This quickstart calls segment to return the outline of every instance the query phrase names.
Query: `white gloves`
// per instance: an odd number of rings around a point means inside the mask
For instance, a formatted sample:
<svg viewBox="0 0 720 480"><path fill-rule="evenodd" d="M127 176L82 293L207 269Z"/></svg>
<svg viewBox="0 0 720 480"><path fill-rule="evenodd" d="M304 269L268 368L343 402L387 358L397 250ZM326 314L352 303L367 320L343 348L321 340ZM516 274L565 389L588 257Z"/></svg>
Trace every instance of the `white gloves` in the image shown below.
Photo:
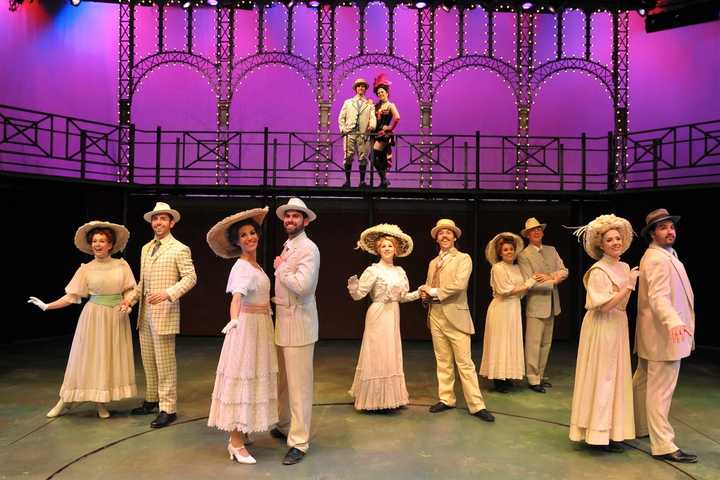
<svg viewBox="0 0 720 480"><path fill-rule="evenodd" d="M640 274L639 269L639 267L635 267L630 270L628 284L627 283L627 288L634 291L636 289L636 285L638 278Z"/></svg>
<svg viewBox="0 0 720 480"><path fill-rule="evenodd" d="M225 326L221 331L221 333L226 334L232 329L239 326L239 320L237 319L231 319Z"/></svg>
<svg viewBox="0 0 720 480"><path fill-rule="evenodd" d="M350 277L349 276L347 283L347 287L349 291L356 291L359 287L359 280L357 276L358 275L354 275Z"/></svg>
<svg viewBox="0 0 720 480"><path fill-rule="evenodd" d="M28 303L33 304L39 308L43 311L47 311L48 305L36 297L32 296L30 296L27 302Z"/></svg>

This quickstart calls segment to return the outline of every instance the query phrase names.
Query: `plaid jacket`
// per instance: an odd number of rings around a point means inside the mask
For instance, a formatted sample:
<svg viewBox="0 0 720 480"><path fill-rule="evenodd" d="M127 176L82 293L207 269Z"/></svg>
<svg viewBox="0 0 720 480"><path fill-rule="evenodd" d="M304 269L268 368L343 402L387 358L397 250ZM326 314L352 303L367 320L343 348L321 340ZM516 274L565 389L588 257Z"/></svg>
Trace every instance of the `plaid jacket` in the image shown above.
<svg viewBox="0 0 720 480"><path fill-rule="evenodd" d="M138 330L144 320L147 307L151 308L152 321L154 334L180 334L180 308L179 299L195 285L197 279L189 247L177 240L170 234L161 241L161 245L155 254L151 256L154 240L144 245L141 252L141 269L139 282L136 288L134 302L140 301L140 307L138 317ZM153 305L146 304L144 297L150 293L164 290L171 296L169 300Z"/></svg>

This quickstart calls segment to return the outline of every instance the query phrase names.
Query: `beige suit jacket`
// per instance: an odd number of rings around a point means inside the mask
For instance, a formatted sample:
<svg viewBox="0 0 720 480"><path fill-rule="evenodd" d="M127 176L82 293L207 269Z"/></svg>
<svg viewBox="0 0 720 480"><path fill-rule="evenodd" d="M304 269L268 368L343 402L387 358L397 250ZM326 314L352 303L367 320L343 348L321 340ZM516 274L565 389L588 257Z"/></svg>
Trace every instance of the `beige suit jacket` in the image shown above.
<svg viewBox="0 0 720 480"><path fill-rule="evenodd" d="M535 272L550 274L561 272L567 277L568 271L555 248L544 244L539 252L533 245L529 245L518 254L518 264L525 278L530 278ZM557 315L561 312L558 289L554 282L549 281L536 284L528 290L525 298L526 304L526 315L535 318L546 318Z"/></svg>
<svg viewBox="0 0 720 480"><path fill-rule="evenodd" d="M467 291L469 279L472 272L472 261L471 256L452 248L445 259L439 271L439 282L437 286L437 297L440 301L439 305L452 325L462 332L469 334L475 334L474 324L471 317L467 299ZM438 262L440 258L439 256L430 261L426 284L432 286ZM430 308L437 308L437 303Z"/></svg>
<svg viewBox="0 0 720 480"><path fill-rule="evenodd" d="M694 347L695 314L694 309L694 294L683 264L672 252L653 244L646 251L640 262L640 270L635 345L635 350L640 358L655 361L674 361L689 356ZM670 328L684 324L692 333L693 337L683 336L681 343L673 343L669 333Z"/></svg>
<svg viewBox="0 0 720 480"><path fill-rule="evenodd" d="M154 239L142 247L140 280L136 288L133 303L140 301L140 308L138 316L138 330L145 319L145 309L149 307L153 326L154 333L162 335L180 333L180 306L179 299L195 286L197 279L189 247L175 239L171 234L161 240L161 245L155 255L151 256L151 251L154 245ZM146 305L145 296L158 291L166 291L170 297L169 300L153 305Z"/></svg>
<svg viewBox="0 0 720 480"><path fill-rule="evenodd" d="M376 127L376 121L375 108L373 103L369 102L367 98L360 99L361 105L359 110L357 106L358 97L356 96L349 99L345 100L341 109L338 120L340 132L345 134L355 131L361 134L371 133Z"/></svg>
<svg viewBox="0 0 720 480"><path fill-rule="evenodd" d="M288 251L283 262L275 272L275 296L273 300L276 306L275 339L276 345L286 347L296 347L310 344L318 341L318 315L315 297L315 293L318 281L320 262L320 253L315 243L313 243L304 232L287 242Z"/></svg>

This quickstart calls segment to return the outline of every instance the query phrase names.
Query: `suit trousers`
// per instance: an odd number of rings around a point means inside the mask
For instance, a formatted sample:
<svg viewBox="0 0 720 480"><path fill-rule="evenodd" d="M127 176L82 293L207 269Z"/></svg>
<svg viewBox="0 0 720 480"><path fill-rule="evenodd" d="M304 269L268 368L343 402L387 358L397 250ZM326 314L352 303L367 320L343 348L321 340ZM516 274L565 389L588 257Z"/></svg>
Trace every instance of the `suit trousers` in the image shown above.
<svg viewBox="0 0 720 480"><path fill-rule="evenodd" d="M540 318L527 316L526 321L525 348L526 372L527 380L530 385L537 385L542 383L549 355L552 342L554 323L554 315L547 318Z"/></svg>
<svg viewBox="0 0 720 480"><path fill-rule="evenodd" d="M448 319L439 305L430 306L429 322L437 367L438 391L440 401L449 406L455 406L456 400L454 391L455 373L455 364L461 381L464 395L468 409L471 414L486 408L479 386L479 382L474 363L471 357L471 346L470 335L457 329Z"/></svg>
<svg viewBox="0 0 720 480"><path fill-rule="evenodd" d="M297 347L284 347L278 346L278 365L279 369L278 382L278 399L279 419L277 428L287 436L287 445L305 452L309 449L309 444L313 399L313 356L315 343Z"/></svg>
<svg viewBox="0 0 720 480"><path fill-rule="evenodd" d="M678 379L681 361L655 361L638 358L638 365L633 377L633 390L636 433L639 438L649 434L652 455L662 455L674 452L679 449L674 442L674 431L668 419L672 398Z"/></svg>
<svg viewBox="0 0 720 480"><path fill-rule="evenodd" d="M366 166L367 164L370 147L369 137L367 135L356 133L349 133L343 137L344 155L344 161L345 165L351 165L354 153L358 155L359 165Z"/></svg>
<svg viewBox="0 0 720 480"><path fill-rule="evenodd" d="M146 317L140 327L139 335L141 354L146 381L146 390L145 399L152 402L159 401L159 409L168 413L175 413L177 401L177 374L175 348L175 334L159 335L154 333L152 320L149 314L151 310L150 305L145 305Z"/></svg>

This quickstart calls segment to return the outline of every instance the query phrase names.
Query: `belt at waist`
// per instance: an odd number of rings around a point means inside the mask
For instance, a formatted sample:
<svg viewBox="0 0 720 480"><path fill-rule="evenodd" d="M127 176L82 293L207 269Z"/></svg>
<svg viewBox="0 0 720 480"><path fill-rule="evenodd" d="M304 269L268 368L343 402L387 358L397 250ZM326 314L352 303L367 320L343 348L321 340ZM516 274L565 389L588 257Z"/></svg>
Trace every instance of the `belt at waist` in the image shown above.
<svg viewBox="0 0 720 480"><path fill-rule="evenodd" d="M270 312L269 305L265 304L263 305L245 304L241 304L240 308L240 312L249 313L257 313L259 314L266 313Z"/></svg>
<svg viewBox="0 0 720 480"><path fill-rule="evenodd" d="M90 295L89 302L95 303L101 305L109 307L114 307L120 304L123 298L121 294L112 294L108 295Z"/></svg>

